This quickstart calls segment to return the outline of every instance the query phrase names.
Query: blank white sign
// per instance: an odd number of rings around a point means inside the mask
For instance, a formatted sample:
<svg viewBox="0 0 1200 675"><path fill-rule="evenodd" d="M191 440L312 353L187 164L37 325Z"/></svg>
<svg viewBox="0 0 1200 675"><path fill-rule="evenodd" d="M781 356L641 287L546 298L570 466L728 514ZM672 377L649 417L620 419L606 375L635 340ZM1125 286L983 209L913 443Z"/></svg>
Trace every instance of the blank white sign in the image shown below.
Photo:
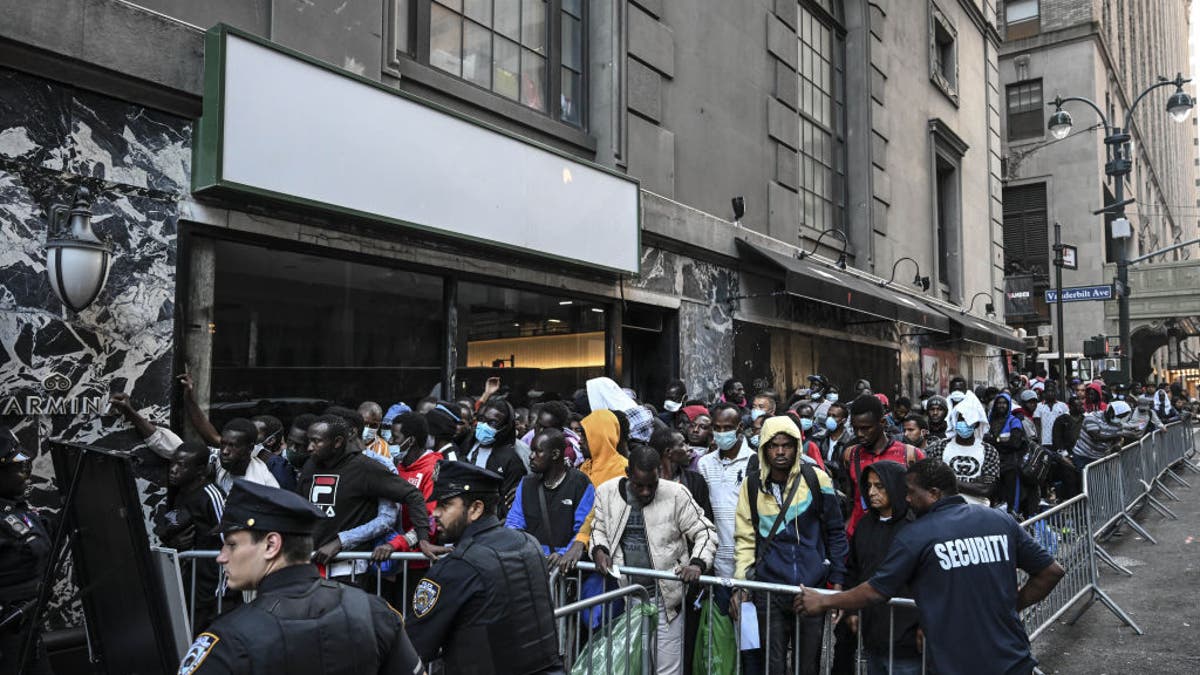
<svg viewBox="0 0 1200 675"><path fill-rule="evenodd" d="M226 33L221 180L420 227L430 230L627 273L638 273L639 188L635 181L560 155L233 34Z"/></svg>

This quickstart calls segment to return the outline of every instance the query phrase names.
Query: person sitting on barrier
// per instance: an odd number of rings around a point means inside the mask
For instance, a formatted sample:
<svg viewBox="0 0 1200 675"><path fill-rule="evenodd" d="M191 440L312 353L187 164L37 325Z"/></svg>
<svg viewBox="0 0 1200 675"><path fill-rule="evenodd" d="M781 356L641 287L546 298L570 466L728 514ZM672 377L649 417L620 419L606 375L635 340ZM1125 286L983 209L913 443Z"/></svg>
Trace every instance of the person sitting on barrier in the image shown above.
<svg viewBox="0 0 1200 675"><path fill-rule="evenodd" d="M905 466L885 459L863 470L862 488L868 499L869 509L850 541L850 554L847 567L848 585L856 585L870 578L882 564L895 537L915 520L915 515L908 507L906 499ZM858 614L849 616L847 620L852 632L861 631L868 662L867 675L917 675L922 671L918 635L920 631L916 612L908 608L897 608L894 623L887 607L877 606L861 609L861 623ZM910 594L906 587L900 591L905 596ZM893 658L889 669L889 652Z"/></svg>
<svg viewBox="0 0 1200 675"><path fill-rule="evenodd" d="M958 493L968 502L989 507L1000 473L1000 455L995 446L983 440L989 429L982 405L972 392L955 409L955 437L933 445L926 450L928 457L943 461L953 470L957 478Z"/></svg>
<svg viewBox="0 0 1200 675"><path fill-rule="evenodd" d="M711 567L718 547L718 537L714 526L705 516L700 506L683 485L659 479L661 462L658 453L649 446L635 446L631 452L626 476L613 478L598 487L594 508L590 544L592 557L600 573L609 576L618 566L672 571L684 582L694 582ZM622 579L622 584L637 583L645 586L659 609L657 636L657 672L661 675L680 675L683 663L684 617L683 613L684 583L633 576Z"/></svg>
<svg viewBox="0 0 1200 675"><path fill-rule="evenodd" d="M1004 673L1008 675L1031 675L1037 663L1031 653L1028 635L1020 620L1019 611L1044 599L1067 573L1024 528L1001 511L969 504L957 495L957 479L952 469L938 460L926 459L913 464L906 472L907 502L918 518L895 537L882 564L870 579L845 592L825 593L804 588L792 600L796 611L815 617L832 610L855 611L901 596L905 588L911 586L926 637L924 644L930 667L940 673ZM1017 568L1031 576L1019 589L1014 582Z"/></svg>
<svg viewBox="0 0 1200 675"><path fill-rule="evenodd" d="M1133 414L1130 406L1125 401L1115 401L1106 407L1103 412L1095 412L1085 415L1081 427L1081 432L1072 452L1076 468L1081 472L1087 464L1102 458L1119 447L1121 442L1136 440L1139 435L1135 430L1124 427L1123 423Z"/></svg>
<svg viewBox="0 0 1200 675"><path fill-rule="evenodd" d="M771 417L764 424L758 456L758 473L752 472L742 484L736 517L734 578L780 584L843 587L848 546L841 509L830 477L822 470L798 457L803 435L789 416ZM818 672L822 634L822 618L797 618L787 597L756 592L754 603L763 646L767 649L765 670L756 662L758 655L747 652L746 672L785 673L789 647L796 653L801 674L814 675ZM743 603L749 599L745 591L737 591L731 601L730 616L739 622ZM882 413L875 420L882 435ZM791 645L798 630L799 643ZM877 402L874 396L861 397Z"/></svg>
<svg viewBox="0 0 1200 675"><path fill-rule="evenodd" d="M227 495L213 482L210 470L208 448L199 442L186 442L175 451L168 471L167 498L153 514L153 532L166 547L179 551L194 550L216 550L222 546L222 538L213 531L220 521ZM190 583L194 571L196 587L190 597L193 634L203 631L217 615L219 571L216 562L211 559L189 559L181 561L181 578Z"/></svg>

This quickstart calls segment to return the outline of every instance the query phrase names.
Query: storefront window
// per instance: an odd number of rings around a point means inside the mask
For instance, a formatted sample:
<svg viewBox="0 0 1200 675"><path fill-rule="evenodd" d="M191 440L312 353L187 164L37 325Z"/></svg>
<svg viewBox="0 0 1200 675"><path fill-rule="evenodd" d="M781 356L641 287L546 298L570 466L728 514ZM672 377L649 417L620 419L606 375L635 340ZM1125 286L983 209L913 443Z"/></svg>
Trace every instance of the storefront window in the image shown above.
<svg viewBox="0 0 1200 675"><path fill-rule="evenodd" d="M499 376L511 402L522 406L529 400L531 391L569 399L590 378L604 375L606 359L606 309L600 304L486 284L462 283L459 287L459 365L455 378L458 394L479 395L488 377Z"/></svg>
<svg viewBox="0 0 1200 675"><path fill-rule="evenodd" d="M387 267L222 241L215 242L214 318L212 332L211 409L217 424L231 417L273 414L286 420L302 412L319 412L332 403L354 407L366 400L376 401L385 409L399 400L412 405L432 392L441 381L444 332L441 278Z"/></svg>

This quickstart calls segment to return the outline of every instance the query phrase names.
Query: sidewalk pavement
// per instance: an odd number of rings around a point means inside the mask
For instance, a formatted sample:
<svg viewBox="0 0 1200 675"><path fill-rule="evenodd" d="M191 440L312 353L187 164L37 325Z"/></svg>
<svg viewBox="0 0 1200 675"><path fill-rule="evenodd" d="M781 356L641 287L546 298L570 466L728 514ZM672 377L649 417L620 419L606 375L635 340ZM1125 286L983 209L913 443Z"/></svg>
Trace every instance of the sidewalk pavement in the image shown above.
<svg viewBox="0 0 1200 675"><path fill-rule="evenodd" d="M1200 499L1200 474L1190 472L1180 474L1193 486L1190 490L1169 479L1165 483L1182 501L1168 501L1158 490L1155 494L1180 518L1172 521L1145 507L1135 518L1160 542L1155 546L1127 528L1101 545L1135 575L1129 578L1100 563L1100 586L1146 633L1139 637L1098 602L1073 627L1060 620L1033 643L1033 651L1045 673L1104 675L1194 675L1200 672Z"/></svg>

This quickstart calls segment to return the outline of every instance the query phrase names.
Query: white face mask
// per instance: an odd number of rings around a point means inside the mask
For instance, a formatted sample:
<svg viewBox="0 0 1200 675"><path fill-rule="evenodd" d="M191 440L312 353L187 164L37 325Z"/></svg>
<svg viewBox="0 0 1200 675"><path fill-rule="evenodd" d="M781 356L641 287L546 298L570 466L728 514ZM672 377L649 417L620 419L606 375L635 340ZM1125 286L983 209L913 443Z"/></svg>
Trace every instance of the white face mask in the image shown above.
<svg viewBox="0 0 1200 675"><path fill-rule="evenodd" d="M678 411L682 408L682 403L671 400L665 400L663 406L667 412L674 413Z"/></svg>

